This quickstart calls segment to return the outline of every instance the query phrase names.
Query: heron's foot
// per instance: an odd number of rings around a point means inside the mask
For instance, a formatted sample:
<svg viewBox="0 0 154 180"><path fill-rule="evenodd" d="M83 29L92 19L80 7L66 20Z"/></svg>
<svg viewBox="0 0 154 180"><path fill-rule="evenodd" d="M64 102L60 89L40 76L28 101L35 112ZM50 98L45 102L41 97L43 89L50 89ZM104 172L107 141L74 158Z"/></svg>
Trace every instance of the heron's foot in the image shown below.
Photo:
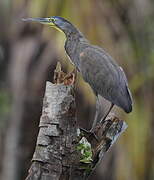
<svg viewBox="0 0 154 180"><path fill-rule="evenodd" d="M83 128L80 128L81 132L83 132L83 133L86 137L88 139L92 137L97 141L98 141L98 137L96 135L93 131L89 131Z"/></svg>
<svg viewBox="0 0 154 180"><path fill-rule="evenodd" d="M75 84L77 73L77 71L75 67L72 72L68 73L63 79L64 84L67 85L67 84L71 85Z"/></svg>

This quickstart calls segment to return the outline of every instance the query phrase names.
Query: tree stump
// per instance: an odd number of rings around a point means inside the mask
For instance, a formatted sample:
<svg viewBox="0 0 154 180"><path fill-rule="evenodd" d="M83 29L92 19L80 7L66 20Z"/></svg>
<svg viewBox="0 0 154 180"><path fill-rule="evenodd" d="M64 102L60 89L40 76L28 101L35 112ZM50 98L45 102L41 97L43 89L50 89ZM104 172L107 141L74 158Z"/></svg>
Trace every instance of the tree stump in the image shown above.
<svg viewBox="0 0 154 180"><path fill-rule="evenodd" d="M127 126L125 122L117 118L114 114L110 114L106 119L103 124L98 124L94 129L93 133L86 132L80 129L77 124L76 111L76 107L74 95L74 88L75 78L76 74L74 72L67 74L61 71L61 66L58 62L55 72L54 77L54 84L50 82L46 82L46 88L44 98L43 106L42 115L40 119L39 130L35 151L32 159L32 163L26 180L82 180L87 179L91 174L97 165L108 150L126 128Z"/></svg>

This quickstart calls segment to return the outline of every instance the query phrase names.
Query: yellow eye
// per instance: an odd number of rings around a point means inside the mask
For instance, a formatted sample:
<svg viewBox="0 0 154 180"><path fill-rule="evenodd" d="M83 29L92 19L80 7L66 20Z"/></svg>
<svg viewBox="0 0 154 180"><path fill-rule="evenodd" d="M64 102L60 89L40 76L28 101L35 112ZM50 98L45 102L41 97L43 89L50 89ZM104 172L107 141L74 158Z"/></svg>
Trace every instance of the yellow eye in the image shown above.
<svg viewBox="0 0 154 180"><path fill-rule="evenodd" d="M54 24L55 20L54 18L50 18L50 22L53 22Z"/></svg>

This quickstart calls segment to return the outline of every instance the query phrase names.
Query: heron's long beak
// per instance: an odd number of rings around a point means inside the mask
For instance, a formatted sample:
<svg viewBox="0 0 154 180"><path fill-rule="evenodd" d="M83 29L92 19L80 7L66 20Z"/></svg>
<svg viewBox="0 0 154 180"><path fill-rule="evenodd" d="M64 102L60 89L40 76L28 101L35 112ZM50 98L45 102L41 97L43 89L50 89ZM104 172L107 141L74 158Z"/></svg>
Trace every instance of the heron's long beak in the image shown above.
<svg viewBox="0 0 154 180"><path fill-rule="evenodd" d="M42 24L46 24L51 26L55 26L56 25L52 22L51 18L25 18L27 19L24 18L21 20L26 21L31 21L38 22Z"/></svg>

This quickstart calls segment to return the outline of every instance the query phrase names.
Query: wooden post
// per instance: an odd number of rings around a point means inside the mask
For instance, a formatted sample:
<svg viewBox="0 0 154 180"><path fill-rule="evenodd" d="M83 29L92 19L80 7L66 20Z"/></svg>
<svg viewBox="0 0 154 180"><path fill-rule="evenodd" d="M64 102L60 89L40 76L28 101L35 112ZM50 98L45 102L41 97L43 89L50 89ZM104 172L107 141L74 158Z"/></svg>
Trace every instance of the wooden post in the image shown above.
<svg viewBox="0 0 154 180"><path fill-rule="evenodd" d="M76 121L76 108L74 94L74 89L75 73L70 73L67 75L61 71L61 67L58 63L55 73L54 80L55 84L48 82L46 84L46 88L43 105L42 115L40 119L39 129L35 151L32 159L32 163L26 180L82 180L87 179L100 161L107 151L112 145L116 140L119 135L125 130L127 126L125 122L120 120L115 116L110 114L106 119L103 125L101 124L94 128L94 132L97 137L97 139L93 134L84 132L78 128Z"/></svg>

